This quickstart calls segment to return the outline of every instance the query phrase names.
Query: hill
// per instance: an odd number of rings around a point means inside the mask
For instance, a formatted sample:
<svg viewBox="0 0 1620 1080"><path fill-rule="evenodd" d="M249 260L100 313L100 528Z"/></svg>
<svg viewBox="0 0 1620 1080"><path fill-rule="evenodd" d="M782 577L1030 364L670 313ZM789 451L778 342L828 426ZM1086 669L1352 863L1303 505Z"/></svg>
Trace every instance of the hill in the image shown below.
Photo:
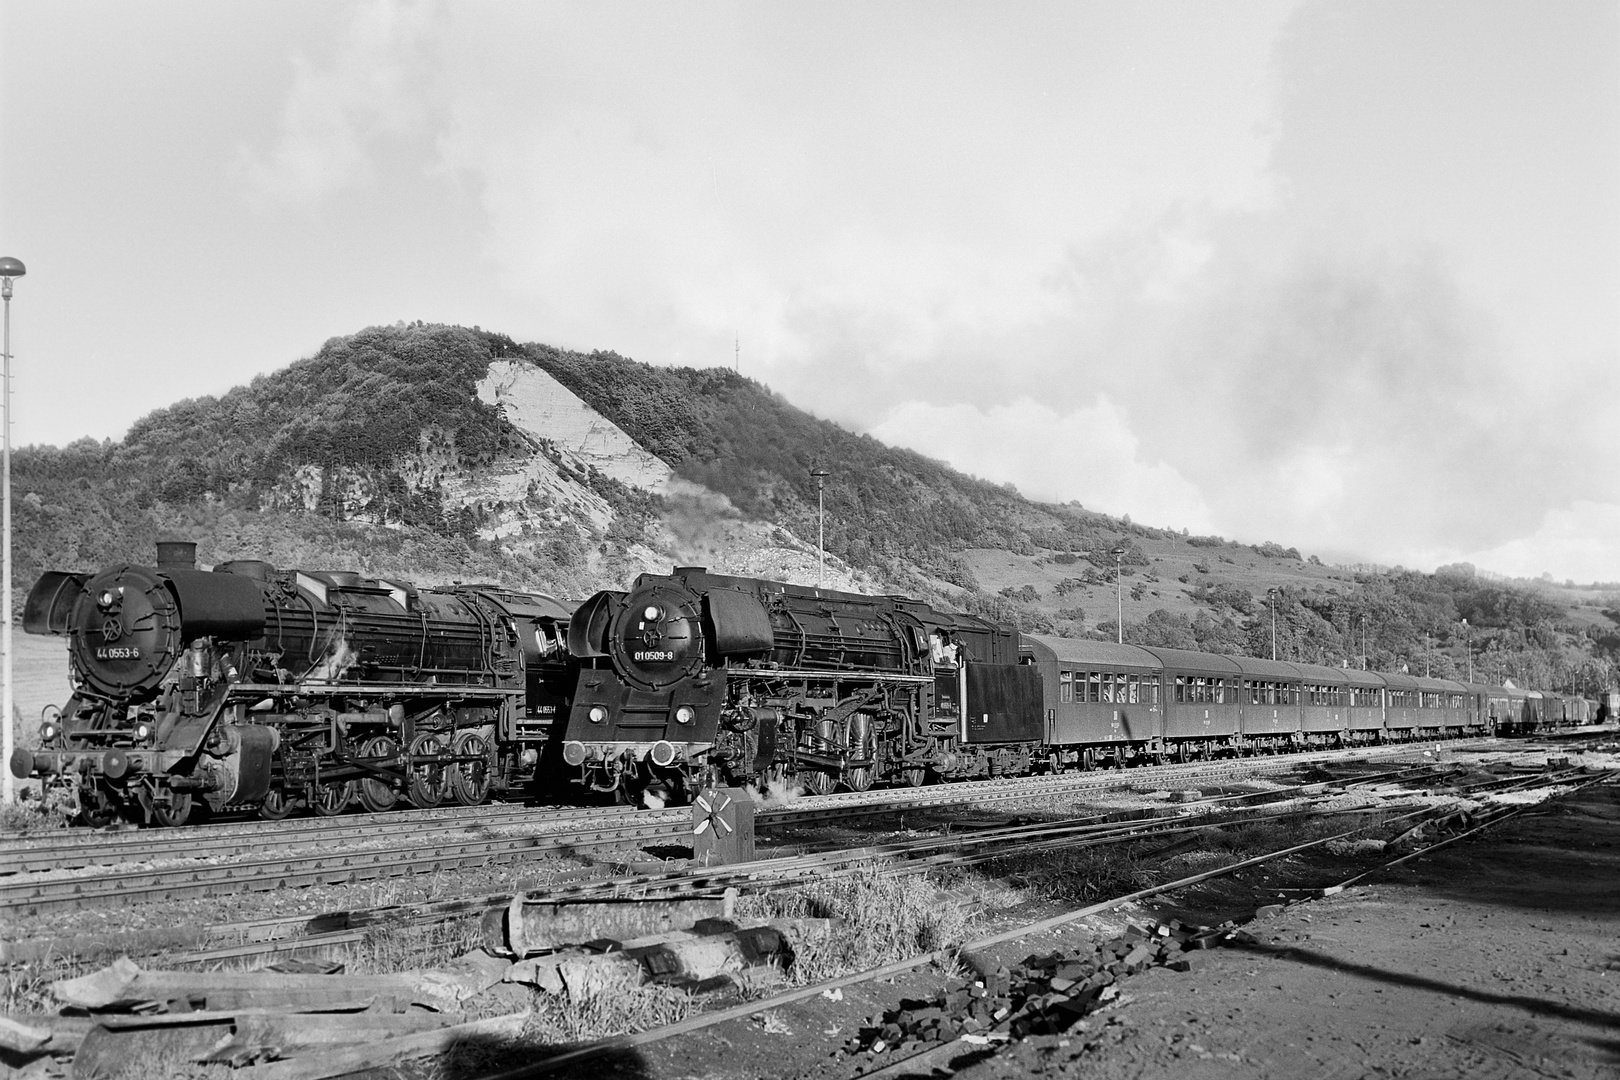
<svg viewBox="0 0 1620 1080"><path fill-rule="evenodd" d="M204 563L258 556L286 565L351 568L433 582L487 578L576 598L676 562L813 583L816 577L817 492L811 469L824 468L829 586L910 593L1046 631L1114 637L1116 556L1127 640L1270 656L1274 607L1278 657L1454 675L1491 676L1588 691L1613 683L1620 654L1620 590L1492 580L1464 566L1436 574L1332 567L1275 543L1250 546L1137 524L1070 505L1047 505L806 414L760 384L727 370L651 367L608 352L576 354L478 329L417 324L375 327L328 341L316 354L219 397L186 400L139 420L123 440L22 449L14 460L17 579L23 590L43 568L92 568L118 559L147 560L159 534L195 538Z"/></svg>

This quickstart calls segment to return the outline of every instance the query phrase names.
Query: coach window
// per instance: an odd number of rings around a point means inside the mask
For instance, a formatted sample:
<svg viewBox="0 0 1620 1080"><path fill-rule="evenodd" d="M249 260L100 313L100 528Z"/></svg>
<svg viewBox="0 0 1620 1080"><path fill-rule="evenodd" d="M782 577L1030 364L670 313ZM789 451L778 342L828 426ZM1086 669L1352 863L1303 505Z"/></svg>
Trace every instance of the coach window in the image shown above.
<svg viewBox="0 0 1620 1080"><path fill-rule="evenodd" d="M1060 703L1068 703L1072 702L1073 673L1067 671L1061 671L1059 685L1060 693Z"/></svg>
<svg viewBox="0 0 1620 1080"><path fill-rule="evenodd" d="M1183 703L1187 700L1186 695L1186 677L1182 676L1177 676L1175 682L1174 701L1177 703Z"/></svg>
<svg viewBox="0 0 1620 1080"><path fill-rule="evenodd" d="M1101 692L1102 696L1101 700L1105 703L1113 703L1115 698L1113 676L1111 673L1102 673L1100 677L1101 681Z"/></svg>
<svg viewBox="0 0 1620 1080"><path fill-rule="evenodd" d="M1098 702L1100 698L1099 691L1099 675L1094 672L1087 672L1087 688L1086 701L1093 703Z"/></svg>
<svg viewBox="0 0 1620 1080"><path fill-rule="evenodd" d="M1140 677L1137 675L1130 675L1128 683L1128 704L1138 704L1142 699L1140 693Z"/></svg>
<svg viewBox="0 0 1620 1080"><path fill-rule="evenodd" d="M1115 701L1122 704L1127 703L1127 675L1123 673L1119 673L1114 676L1115 684Z"/></svg>

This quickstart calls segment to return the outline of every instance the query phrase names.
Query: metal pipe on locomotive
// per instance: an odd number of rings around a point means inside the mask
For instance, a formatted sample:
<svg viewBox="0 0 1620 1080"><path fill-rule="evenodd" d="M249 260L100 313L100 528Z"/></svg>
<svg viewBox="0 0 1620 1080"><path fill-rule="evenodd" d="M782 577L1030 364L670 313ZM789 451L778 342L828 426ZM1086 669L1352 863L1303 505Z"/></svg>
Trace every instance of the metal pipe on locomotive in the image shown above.
<svg viewBox="0 0 1620 1080"><path fill-rule="evenodd" d="M857 595L678 567L669 575L642 575L628 592L600 591L576 611L568 629L569 652L582 664L562 737L561 756L588 787L634 799L648 792L679 797L704 784L796 782L819 794L841 785L859 791L884 780L920 784L929 776L954 777L1028 771L1028 745L1042 738L1040 673L1020 659L1017 631L968 615L943 614L923 603L898 597Z"/></svg>
<svg viewBox="0 0 1620 1080"><path fill-rule="evenodd" d="M562 641L570 610L549 597L480 585L433 589L351 573L283 570L261 561L236 561L197 571L192 543L160 543L158 565L117 564L92 575L57 571L44 573L25 604L24 630L67 637L74 694L56 715L44 719L39 750L18 750L9 764L14 775L70 784L86 821L138 815L153 824L181 824L197 806L257 808L264 817L281 818L301 803L320 814L339 814L356 800L374 812L397 804L480 803L494 793L525 791L534 781L561 700L559 675L569 666Z"/></svg>

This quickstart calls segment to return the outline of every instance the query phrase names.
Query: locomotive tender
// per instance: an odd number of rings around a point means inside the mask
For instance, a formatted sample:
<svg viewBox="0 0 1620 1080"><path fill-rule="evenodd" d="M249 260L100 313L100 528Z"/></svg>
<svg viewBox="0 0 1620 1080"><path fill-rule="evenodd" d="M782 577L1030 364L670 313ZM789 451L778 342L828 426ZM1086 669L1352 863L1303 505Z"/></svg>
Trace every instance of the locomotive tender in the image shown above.
<svg viewBox="0 0 1620 1080"><path fill-rule="evenodd" d="M179 825L201 801L211 808L256 807L265 818L281 818L301 803L319 814L339 814L356 801L377 812L404 800L416 806L481 803L493 792L523 791L532 783L560 703L558 678L568 671L563 636L570 610L548 597L481 585L429 590L352 573L280 570L262 561L230 561L203 572L194 568L194 543L164 543L156 567L120 563L93 575L51 571L37 582L25 603L24 630L67 636L74 694L56 716L45 719L39 751L18 750L10 764L15 775L70 779L85 820L102 821L119 814Z"/></svg>

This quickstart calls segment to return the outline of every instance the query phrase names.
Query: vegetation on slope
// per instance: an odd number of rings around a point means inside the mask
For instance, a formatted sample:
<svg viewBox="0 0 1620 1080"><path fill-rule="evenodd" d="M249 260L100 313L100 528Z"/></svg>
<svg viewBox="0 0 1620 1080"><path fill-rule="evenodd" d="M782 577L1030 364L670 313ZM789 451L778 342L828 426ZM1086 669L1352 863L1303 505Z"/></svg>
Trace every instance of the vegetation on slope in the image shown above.
<svg viewBox="0 0 1620 1080"><path fill-rule="evenodd" d="M812 468L831 471L824 488L827 550L852 564L878 571L897 583L918 584L916 570L970 590L977 584L960 554L970 548L992 548L1031 553L1037 550L1103 550L1109 519L1073 507L1032 504L1013 489L972 478L912 451L891 447L805 413L759 384L728 370L652 367L603 351L587 356L529 344L526 353L555 378L686 478L725 494L743 513L780 524L806 537L817 530L817 491Z"/></svg>
<svg viewBox="0 0 1620 1080"><path fill-rule="evenodd" d="M724 493L744 512L813 536L816 526L815 466L831 470L825 489L828 551L887 578L894 587L1043 632L1111 638L1116 634L1114 550L1119 550L1119 604L1126 607L1126 641L1254 656L1271 656L1274 609L1278 658L1452 677L1517 681L1591 692L1614 683L1620 654L1620 596L1607 598L1614 617L1594 618L1536 588L1486 580L1464 565L1432 576L1401 569L1350 573L1272 541L1252 546L1139 525L1078 508L1030 503L1010 488L967 477L934 460L860 436L797 409L759 384L727 370L651 367L603 351L587 356L529 344L524 351L542 367L683 476Z"/></svg>
<svg viewBox="0 0 1620 1080"><path fill-rule="evenodd" d="M1614 684L1620 653L1620 589L1566 590L1486 579L1464 566L1427 573L1335 569L1274 542L1252 546L1143 526L1069 505L1046 505L813 417L731 370L650 367L610 353L579 354L466 328L401 324L331 339L316 354L219 397L184 401L139 420L124 440L23 449L14 460L17 603L39 571L148 559L160 534L177 532L200 540L202 561L261 556L283 565L347 568L430 581L491 579L576 597L616 579L612 553L624 550L662 510L659 499L587 471L573 479L605 499L618 515L604 530L576 524L494 542L479 537L490 507L447 508L436 477L548 454L573 476L551 446L535 446L475 393L491 358L527 356L683 476L727 496L741 513L813 538L817 524L814 467L826 467L827 548L899 590L1043 631L1113 638L1117 601L1131 642L1271 656L1273 614L1279 658L1460 677L1501 678L1587 692Z"/></svg>
<svg viewBox="0 0 1620 1080"><path fill-rule="evenodd" d="M464 328L420 325L371 328L328 341L315 355L222 395L185 400L138 420L121 441L80 440L65 447L28 447L15 454L15 577L25 587L46 568L95 568L119 560L148 561L161 533L196 536L204 563L239 557L262 557L286 565L350 568L438 581L479 578L566 592L581 591L582 544L563 534L517 550L478 540L476 509L448 513L431 478L435 469L470 469L532 454L536 449L475 392L492 359L517 350L504 336Z"/></svg>

